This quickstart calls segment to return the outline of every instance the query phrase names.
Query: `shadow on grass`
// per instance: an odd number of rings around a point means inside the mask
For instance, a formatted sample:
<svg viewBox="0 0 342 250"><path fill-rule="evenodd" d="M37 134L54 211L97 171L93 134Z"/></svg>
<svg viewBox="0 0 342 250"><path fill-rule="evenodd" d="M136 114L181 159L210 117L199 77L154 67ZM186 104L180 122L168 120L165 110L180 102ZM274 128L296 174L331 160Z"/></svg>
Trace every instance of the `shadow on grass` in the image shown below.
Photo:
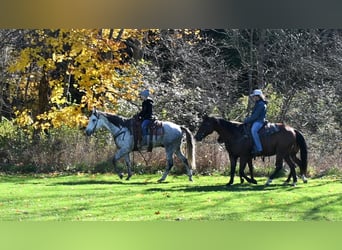
<svg viewBox="0 0 342 250"><path fill-rule="evenodd" d="M86 180L82 181L72 181L62 182L58 182L51 184L50 185L50 186L63 185L69 186L80 185L144 185L153 184L153 182L152 181L140 182L122 181L114 181L96 180Z"/></svg>
<svg viewBox="0 0 342 250"><path fill-rule="evenodd" d="M262 191L266 191L283 189L288 190L294 189L296 187L275 184L270 186L260 185L259 185L237 184L229 186L225 185L217 185L195 186L183 186L168 188L153 188L147 189L144 191L151 192L166 192L166 191L170 192L175 191L180 192L178 191L185 192L237 192L256 191L254 192Z"/></svg>

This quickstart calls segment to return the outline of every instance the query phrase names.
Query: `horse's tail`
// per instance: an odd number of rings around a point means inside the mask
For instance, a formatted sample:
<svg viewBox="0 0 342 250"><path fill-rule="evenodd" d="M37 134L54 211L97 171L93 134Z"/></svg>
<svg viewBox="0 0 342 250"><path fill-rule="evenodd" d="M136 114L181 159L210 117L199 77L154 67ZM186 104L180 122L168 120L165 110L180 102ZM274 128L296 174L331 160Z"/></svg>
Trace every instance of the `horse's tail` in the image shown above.
<svg viewBox="0 0 342 250"><path fill-rule="evenodd" d="M187 147L186 145L187 151L187 157L189 165L190 166L192 170L194 170L196 169L195 152L195 141L193 136L191 132L188 128L181 126L181 130L186 134L186 139Z"/></svg>
<svg viewBox="0 0 342 250"><path fill-rule="evenodd" d="M307 174L307 169L308 161L307 157L308 157L307 145L303 135L297 130L295 130L296 136L296 141L300 149L301 164L301 168L304 175L306 176Z"/></svg>

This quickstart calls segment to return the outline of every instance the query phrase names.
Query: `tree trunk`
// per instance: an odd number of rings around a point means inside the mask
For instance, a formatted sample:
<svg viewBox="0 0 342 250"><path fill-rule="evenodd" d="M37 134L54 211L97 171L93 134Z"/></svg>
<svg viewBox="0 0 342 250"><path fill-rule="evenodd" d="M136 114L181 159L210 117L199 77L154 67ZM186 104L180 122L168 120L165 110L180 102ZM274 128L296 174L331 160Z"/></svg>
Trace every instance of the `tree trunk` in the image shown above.
<svg viewBox="0 0 342 250"><path fill-rule="evenodd" d="M262 89L265 85L264 80L264 74L263 76L264 68L264 52L265 38L266 30L264 29L262 29L258 31L259 37L259 42L258 49L256 57L257 61L256 60L257 76L257 84L258 88Z"/></svg>
<svg viewBox="0 0 342 250"><path fill-rule="evenodd" d="M37 114L41 114L48 110L49 98L48 99L49 88L49 84L46 76L45 73L44 73L39 83L38 90L39 99L38 102Z"/></svg>

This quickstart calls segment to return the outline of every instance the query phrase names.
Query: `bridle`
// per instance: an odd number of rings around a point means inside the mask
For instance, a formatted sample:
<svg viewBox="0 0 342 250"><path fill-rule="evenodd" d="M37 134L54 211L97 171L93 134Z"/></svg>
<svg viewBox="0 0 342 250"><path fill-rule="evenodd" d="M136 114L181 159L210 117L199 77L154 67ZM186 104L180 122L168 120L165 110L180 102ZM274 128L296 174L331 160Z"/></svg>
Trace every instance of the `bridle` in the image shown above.
<svg viewBox="0 0 342 250"><path fill-rule="evenodd" d="M93 115L97 118L94 126L92 130L92 134L94 133L97 126L98 122L100 118L100 115L96 113L93 113ZM126 134L126 131L122 131L123 126L122 128L121 125L119 131L115 134L113 136L115 141L121 134ZM124 140L124 136L123 139L121 140Z"/></svg>
<svg viewBox="0 0 342 250"><path fill-rule="evenodd" d="M93 113L93 114L96 118L95 124L91 132L92 135L94 133L98 123L99 117L96 113Z"/></svg>

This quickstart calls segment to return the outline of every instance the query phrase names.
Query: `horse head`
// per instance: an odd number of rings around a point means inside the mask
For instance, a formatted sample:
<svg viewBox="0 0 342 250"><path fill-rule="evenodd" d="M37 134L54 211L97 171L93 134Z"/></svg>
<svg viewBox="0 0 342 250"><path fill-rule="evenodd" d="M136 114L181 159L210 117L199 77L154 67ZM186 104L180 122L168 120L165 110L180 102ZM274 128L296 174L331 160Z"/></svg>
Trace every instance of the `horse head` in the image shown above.
<svg viewBox="0 0 342 250"><path fill-rule="evenodd" d="M88 124L85 130L86 134L87 135L89 136L94 133L94 132L97 128L98 123L99 119L99 115L95 107L94 107L91 114L89 118Z"/></svg>
<svg viewBox="0 0 342 250"><path fill-rule="evenodd" d="M212 133L214 130L214 126L216 119L212 117L209 117L206 113L202 118L203 120L195 136L195 139L198 141L200 141L208 135Z"/></svg>

